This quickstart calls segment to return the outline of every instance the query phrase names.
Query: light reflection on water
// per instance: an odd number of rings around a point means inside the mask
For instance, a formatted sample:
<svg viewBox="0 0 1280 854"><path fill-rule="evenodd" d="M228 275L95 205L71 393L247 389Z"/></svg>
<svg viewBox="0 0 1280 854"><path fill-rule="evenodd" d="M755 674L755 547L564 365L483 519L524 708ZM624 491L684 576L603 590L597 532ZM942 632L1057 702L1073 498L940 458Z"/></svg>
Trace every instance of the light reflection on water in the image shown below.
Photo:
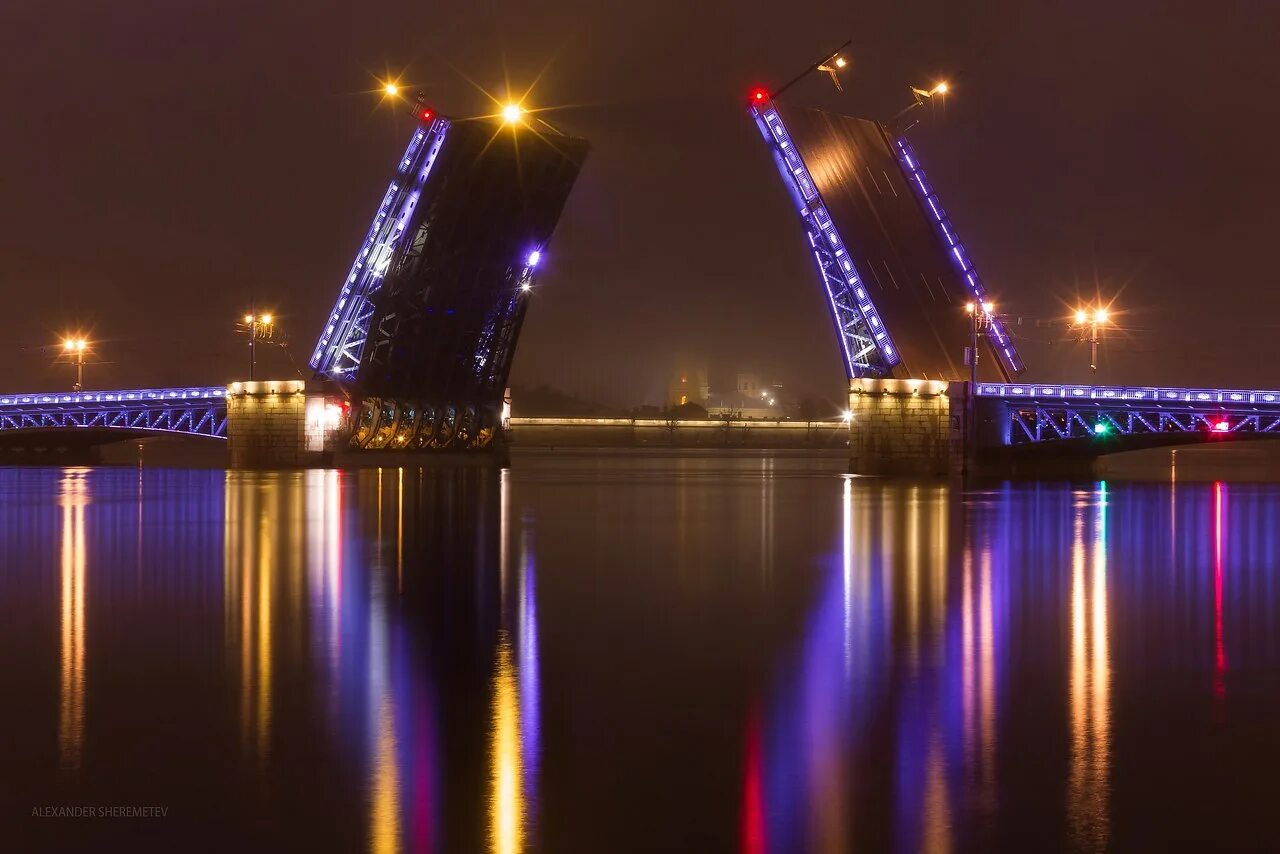
<svg viewBox="0 0 1280 854"><path fill-rule="evenodd" d="M1081 847L1095 849L1105 847L1107 840L1110 744L1110 671L1107 616L1106 487L1101 484L1095 493L1078 493L1073 507L1072 538L1070 696L1071 766L1069 782L1068 820L1075 843ZM1086 546L1086 528L1090 534Z"/></svg>
<svg viewBox="0 0 1280 854"><path fill-rule="evenodd" d="M533 460L506 471L405 469L248 473L110 469L0 470L0 604L5 616L0 675L12 699L0 715L15 739L3 802L166 802L177 816L151 833L201 834L223 848L245 843L368 851L703 850L783 851L1025 849L1032 843L1088 850L1131 847L1139 841L1196 838L1212 818L1187 791L1257 774L1280 757L1264 736L1280 702L1280 592L1275 577L1280 490L1268 486L1209 484L1011 484L963 494L948 485L846 478L818 463L779 459L639 461ZM1267 807L1251 787L1234 804L1253 839ZM1169 765L1169 732L1195 746Z"/></svg>
<svg viewBox="0 0 1280 854"><path fill-rule="evenodd" d="M64 472L60 485L59 504L62 510L61 535L60 613L61 642L60 655L61 662L59 740L61 764L66 769L77 769L80 765L84 734L85 700L85 602L86 572L85 537L85 506L88 500L85 485L85 470L69 469Z"/></svg>

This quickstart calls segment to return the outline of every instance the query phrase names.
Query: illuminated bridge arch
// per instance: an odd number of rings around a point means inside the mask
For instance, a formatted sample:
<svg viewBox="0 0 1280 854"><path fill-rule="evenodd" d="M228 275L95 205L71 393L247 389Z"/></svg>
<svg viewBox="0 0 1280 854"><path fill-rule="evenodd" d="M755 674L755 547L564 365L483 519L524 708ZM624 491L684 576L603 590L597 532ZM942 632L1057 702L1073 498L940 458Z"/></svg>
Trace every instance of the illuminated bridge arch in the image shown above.
<svg viewBox="0 0 1280 854"><path fill-rule="evenodd" d="M0 394L0 437L22 433L77 430L118 431L131 435L142 433L177 434L212 439L225 439L227 418L226 387L217 386L158 389L142 389L61 393Z"/></svg>
<svg viewBox="0 0 1280 854"><path fill-rule="evenodd" d="M979 383L977 394L978 407L994 431L992 444L1008 446L1013 452L1035 455L1038 448L1050 453L1071 450L1089 457L1143 448L1217 441L1280 439L1280 390L1264 390Z"/></svg>

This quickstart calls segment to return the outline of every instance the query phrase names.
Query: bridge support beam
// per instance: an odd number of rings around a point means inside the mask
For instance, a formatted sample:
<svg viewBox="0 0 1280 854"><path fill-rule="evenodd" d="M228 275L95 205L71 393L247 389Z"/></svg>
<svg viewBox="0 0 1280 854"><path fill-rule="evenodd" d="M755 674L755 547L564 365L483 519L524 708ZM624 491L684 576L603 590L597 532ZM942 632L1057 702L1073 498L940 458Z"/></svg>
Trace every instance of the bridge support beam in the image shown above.
<svg viewBox="0 0 1280 854"><path fill-rule="evenodd" d="M227 387L227 431L229 463L232 468L286 468L327 464L346 436L346 409L340 401L300 380L236 382Z"/></svg>
<svg viewBox="0 0 1280 854"><path fill-rule="evenodd" d="M852 414L850 434L850 471L855 474L880 475L945 476L953 469L952 450L952 415L947 383L941 381L860 379L850 382L849 409ZM961 383L950 384L963 387Z"/></svg>

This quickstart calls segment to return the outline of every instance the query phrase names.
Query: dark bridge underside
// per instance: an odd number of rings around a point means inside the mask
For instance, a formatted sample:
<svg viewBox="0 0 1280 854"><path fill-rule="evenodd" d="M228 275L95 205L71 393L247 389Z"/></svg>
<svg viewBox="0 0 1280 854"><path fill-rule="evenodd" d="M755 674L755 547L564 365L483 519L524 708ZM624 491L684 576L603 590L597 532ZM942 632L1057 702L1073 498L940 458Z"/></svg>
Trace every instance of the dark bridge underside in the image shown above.
<svg viewBox="0 0 1280 854"><path fill-rule="evenodd" d="M1103 437L1080 437L1071 439L982 448L981 453L988 458L1019 462L1095 459L1107 455L1165 447L1174 448L1184 446L1280 440L1280 435L1269 433L1239 433L1224 435L1207 432L1181 433L1168 432L1127 435L1110 435Z"/></svg>
<svg viewBox="0 0 1280 854"><path fill-rule="evenodd" d="M166 434L160 431L100 427L80 428L59 427L0 431L0 463L42 465L89 464L99 461L98 450L105 445L147 438Z"/></svg>
<svg viewBox="0 0 1280 854"><path fill-rule="evenodd" d="M876 122L778 102L773 102L794 142L872 300L902 359L892 373L903 378L955 380L968 375L961 356L968 341L968 322L963 306L974 300L973 289L964 279L937 223L924 207L920 187L914 184L886 127ZM985 379L998 379L996 353L980 361ZM957 240L954 251L964 255Z"/></svg>
<svg viewBox="0 0 1280 854"><path fill-rule="evenodd" d="M538 255L550 238L588 150L584 140L536 134L530 129L495 128L491 122L451 123L419 203L410 216L403 247L392 260L386 278L372 298L373 313L355 381L349 390L363 401L353 443L366 448L480 447L488 443L499 425L505 389Z"/></svg>

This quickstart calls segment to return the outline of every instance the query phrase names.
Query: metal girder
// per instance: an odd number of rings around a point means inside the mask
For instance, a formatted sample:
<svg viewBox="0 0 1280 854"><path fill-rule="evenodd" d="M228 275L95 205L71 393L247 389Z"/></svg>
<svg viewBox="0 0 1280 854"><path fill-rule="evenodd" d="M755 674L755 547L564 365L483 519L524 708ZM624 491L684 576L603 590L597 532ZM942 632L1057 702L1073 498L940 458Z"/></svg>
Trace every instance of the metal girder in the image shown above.
<svg viewBox="0 0 1280 854"><path fill-rule="evenodd" d="M508 269L504 291L486 317L473 357L473 374L482 395L497 391L508 375L522 316L527 307L526 296L532 287L535 265L526 262L523 266Z"/></svg>
<svg viewBox="0 0 1280 854"><path fill-rule="evenodd" d="M979 384L977 397L1001 399L1009 402L1010 444L1025 444L1095 437L1099 434L1129 436L1164 434L1207 434L1223 438L1259 434L1280 435L1280 391L1262 390L1135 387Z"/></svg>
<svg viewBox="0 0 1280 854"><path fill-rule="evenodd" d="M803 159L797 150L771 98L764 97L752 104L750 111L772 152L780 175L797 205L824 289L827 295L848 379L888 377L901 358L826 208Z"/></svg>
<svg viewBox="0 0 1280 854"><path fill-rule="evenodd" d="M69 393L43 393L0 395L0 432L100 428L174 433L220 439L226 439L226 388L218 387L118 390Z"/></svg>
<svg viewBox="0 0 1280 854"><path fill-rule="evenodd" d="M369 333L369 324L375 312L373 298L404 247L409 222L450 125L447 119L428 114L415 128L406 151L399 161L396 174L376 211L374 219L358 254L341 288L333 309L319 338L309 364L321 376L347 381L355 378Z"/></svg>

